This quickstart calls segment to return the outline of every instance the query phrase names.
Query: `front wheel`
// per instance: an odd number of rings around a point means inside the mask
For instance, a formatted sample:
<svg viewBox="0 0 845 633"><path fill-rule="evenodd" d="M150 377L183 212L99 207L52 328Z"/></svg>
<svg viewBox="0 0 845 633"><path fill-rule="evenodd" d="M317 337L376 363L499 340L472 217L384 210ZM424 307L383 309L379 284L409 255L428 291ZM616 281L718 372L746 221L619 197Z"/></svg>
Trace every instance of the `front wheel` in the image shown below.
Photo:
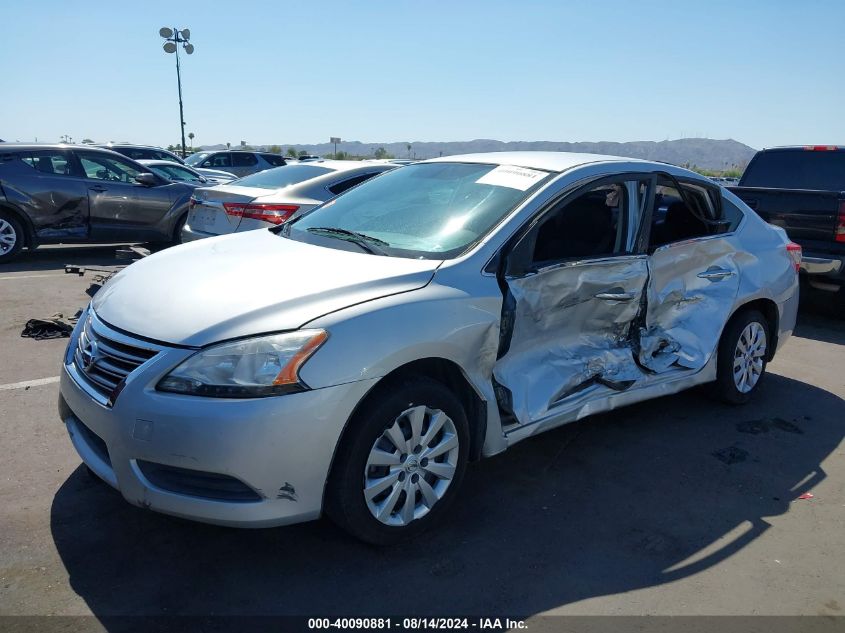
<svg viewBox="0 0 845 633"><path fill-rule="evenodd" d="M364 541L379 545L391 544L415 535L437 522L446 511L458 492L467 465L470 433L466 415L458 398L441 383L424 377L392 385L366 402L352 420L336 456L327 491L327 513L339 526Z"/></svg>
<svg viewBox="0 0 845 633"><path fill-rule="evenodd" d="M717 363L717 378L715 386L715 395L729 404L743 404L749 401L754 391L758 388L766 370L769 340L769 328L767 320L758 310L748 310L734 317L726 327L719 345Z"/></svg>

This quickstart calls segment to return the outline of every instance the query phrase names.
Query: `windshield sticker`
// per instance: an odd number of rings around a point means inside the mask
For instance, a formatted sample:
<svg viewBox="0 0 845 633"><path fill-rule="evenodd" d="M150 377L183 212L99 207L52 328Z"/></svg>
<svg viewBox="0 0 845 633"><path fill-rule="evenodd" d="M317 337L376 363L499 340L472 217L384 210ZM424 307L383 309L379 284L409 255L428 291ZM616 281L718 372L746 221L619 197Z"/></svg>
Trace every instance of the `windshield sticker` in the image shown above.
<svg viewBox="0 0 845 633"><path fill-rule="evenodd" d="M546 172L538 171L510 165L500 165L477 180L476 184L484 184L511 188L525 191L546 176Z"/></svg>

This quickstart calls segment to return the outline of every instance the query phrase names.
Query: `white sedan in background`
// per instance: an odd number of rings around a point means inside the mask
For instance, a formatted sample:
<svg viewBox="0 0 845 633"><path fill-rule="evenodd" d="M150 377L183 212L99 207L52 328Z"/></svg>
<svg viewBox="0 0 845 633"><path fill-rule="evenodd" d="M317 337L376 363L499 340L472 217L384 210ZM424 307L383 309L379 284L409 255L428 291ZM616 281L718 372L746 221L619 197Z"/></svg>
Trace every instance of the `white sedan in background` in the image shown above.
<svg viewBox="0 0 845 633"><path fill-rule="evenodd" d="M288 165L248 176L228 185L197 189L191 199L189 215L182 233L183 242L219 235L256 229L281 224L297 213L309 210L343 192L375 176L398 167L394 164L375 164L367 162L322 160Z"/></svg>

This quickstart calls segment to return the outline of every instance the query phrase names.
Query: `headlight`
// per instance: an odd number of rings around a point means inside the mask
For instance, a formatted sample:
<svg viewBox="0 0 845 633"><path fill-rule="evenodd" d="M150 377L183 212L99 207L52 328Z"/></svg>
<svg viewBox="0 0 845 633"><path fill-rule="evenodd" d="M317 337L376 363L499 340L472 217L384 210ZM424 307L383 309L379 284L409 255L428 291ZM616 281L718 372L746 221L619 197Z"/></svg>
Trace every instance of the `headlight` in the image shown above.
<svg viewBox="0 0 845 633"><path fill-rule="evenodd" d="M299 380L298 372L303 363L317 350L329 336L324 330L304 330L241 340L222 344L201 351L184 361L158 383L157 389L162 391L213 397L241 398L271 396L303 390L307 387Z"/></svg>

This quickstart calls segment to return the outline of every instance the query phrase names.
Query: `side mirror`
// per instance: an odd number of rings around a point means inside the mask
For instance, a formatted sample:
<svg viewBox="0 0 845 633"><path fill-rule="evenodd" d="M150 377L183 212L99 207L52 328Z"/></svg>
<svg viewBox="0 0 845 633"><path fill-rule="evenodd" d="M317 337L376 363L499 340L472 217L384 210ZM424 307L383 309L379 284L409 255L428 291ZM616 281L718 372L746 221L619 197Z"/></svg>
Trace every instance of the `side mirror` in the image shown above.
<svg viewBox="0 0 845 633"><path fill-rule="evenodd" d="M160 183L158 179L153 173L147 172L138 174L135 178L136 182L144 186L150 187L155 186Z"/></svg>

